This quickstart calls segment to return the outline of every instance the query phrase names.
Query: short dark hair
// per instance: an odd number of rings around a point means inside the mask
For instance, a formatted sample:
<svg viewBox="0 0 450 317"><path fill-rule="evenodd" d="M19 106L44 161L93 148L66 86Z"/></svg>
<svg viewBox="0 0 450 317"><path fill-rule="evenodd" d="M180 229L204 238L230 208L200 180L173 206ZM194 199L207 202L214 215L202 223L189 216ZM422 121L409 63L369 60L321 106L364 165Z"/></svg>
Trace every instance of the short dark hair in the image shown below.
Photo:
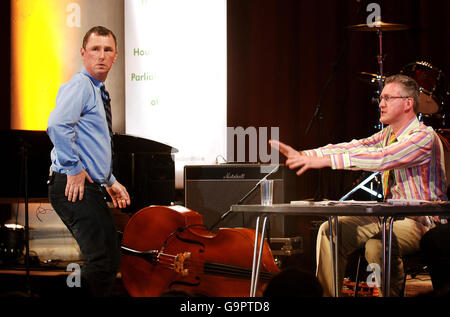
<svg viewBox="0 0 450 317"><path fill-rule="evenodd" d="M410 97L414 99L414 104L413 108L415 113L417 113L419 108L419 93L420 95L419 87L416 81L412 78L408 76L400 74L396 74L386 78L385 83L385 85L391 83L397 83L401 84L406 91L409 96Z"/></svg>
<svg viewBox="0 0 450 317"><path fill-rule="evenodd" d="M88 41L91 34L95 34L103 36L106 36L111 35L113 38L115 43L115 47L117 50L117 42L116 37L113 32L105 27L101 26L94 26L86 33L83 39L82 46L85 50Z"/></svg>

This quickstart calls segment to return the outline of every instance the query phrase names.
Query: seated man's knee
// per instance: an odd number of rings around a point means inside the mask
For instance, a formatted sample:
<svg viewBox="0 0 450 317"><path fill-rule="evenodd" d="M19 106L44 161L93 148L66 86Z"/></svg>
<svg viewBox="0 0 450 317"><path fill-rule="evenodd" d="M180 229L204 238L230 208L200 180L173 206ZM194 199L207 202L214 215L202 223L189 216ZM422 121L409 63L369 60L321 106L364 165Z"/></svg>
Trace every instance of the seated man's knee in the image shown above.
<svg viewBox="0 0 450 317"><path fill-rule="evenodd" d="M318 231L318 235L324 235L328 236L329 234L329 225L327 221L325 222L323 222L320 226Z"/></svg>
<svg viewBox="0 0 450 317"><path fill-rule="evenodd" d="M382 244L381 240L377 239L370 239L366 242L365 247L365 257L369 264L370 263L379 263L381 262L382 254Z"/></svg>

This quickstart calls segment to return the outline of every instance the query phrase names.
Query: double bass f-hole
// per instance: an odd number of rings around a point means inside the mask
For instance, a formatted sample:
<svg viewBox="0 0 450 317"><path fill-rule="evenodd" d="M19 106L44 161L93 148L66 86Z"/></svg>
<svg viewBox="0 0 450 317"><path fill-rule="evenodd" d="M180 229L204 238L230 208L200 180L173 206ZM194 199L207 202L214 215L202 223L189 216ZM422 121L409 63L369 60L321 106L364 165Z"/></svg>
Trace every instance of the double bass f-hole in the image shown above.
<svg viewBox="0 0 450 317"><path fill-rule="evenodd" d="M192 225L180 229L174 232L173 234L175 234L177 239L189 244L196 244L202 246L204 249L205 245L201 242L193 239L184 238L180 236L180 232L181 233L187 229L192 228L198 226L205 228L204 225ZM164 246L163 244L163 249L164 247L170 237L170 235L166 240ZM203 252L202 248L198 251Z"/></svg>

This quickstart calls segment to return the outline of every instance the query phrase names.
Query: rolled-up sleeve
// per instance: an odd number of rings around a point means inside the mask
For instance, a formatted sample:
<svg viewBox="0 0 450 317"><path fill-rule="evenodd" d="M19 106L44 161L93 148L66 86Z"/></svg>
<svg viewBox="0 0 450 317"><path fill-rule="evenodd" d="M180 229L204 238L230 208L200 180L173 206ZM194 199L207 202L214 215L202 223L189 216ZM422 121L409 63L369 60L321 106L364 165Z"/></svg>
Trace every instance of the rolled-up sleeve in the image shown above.
<svg viewBox="0 0 450 317"><path fill-rule="evenodd" d="M81 163L79 149L76 141L77 137L77 131L76 126L83 110L84 101L83 86L80 81L72 81L61 86L58 93L54 110L50 114L47 127L47 132L54 146L54 157L67 175L75 175L81 172L84 167Z"/></svg>

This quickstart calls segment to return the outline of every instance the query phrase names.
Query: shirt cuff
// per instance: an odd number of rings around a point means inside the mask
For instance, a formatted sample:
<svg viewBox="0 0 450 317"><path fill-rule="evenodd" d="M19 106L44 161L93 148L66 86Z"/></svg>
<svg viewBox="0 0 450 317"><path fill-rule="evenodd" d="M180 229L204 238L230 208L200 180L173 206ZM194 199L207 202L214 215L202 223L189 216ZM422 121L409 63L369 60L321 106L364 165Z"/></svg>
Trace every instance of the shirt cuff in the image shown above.
<svg viewBox="0 0 450 317"><path fill-rule="evenodd" d="M82 166L81 162L76 162L78 163L74 166L69 168L63 168L59 171L66 174L72 176L79 174L83 170L83 166Z"/></svg>
<svg viewBox="0 0 450 317"><path fill-rule="evenodd" d="M116 181L116 180L115 176L111 174L111 176L107 182L106 185L108 187L112 186Z"/></svg>

